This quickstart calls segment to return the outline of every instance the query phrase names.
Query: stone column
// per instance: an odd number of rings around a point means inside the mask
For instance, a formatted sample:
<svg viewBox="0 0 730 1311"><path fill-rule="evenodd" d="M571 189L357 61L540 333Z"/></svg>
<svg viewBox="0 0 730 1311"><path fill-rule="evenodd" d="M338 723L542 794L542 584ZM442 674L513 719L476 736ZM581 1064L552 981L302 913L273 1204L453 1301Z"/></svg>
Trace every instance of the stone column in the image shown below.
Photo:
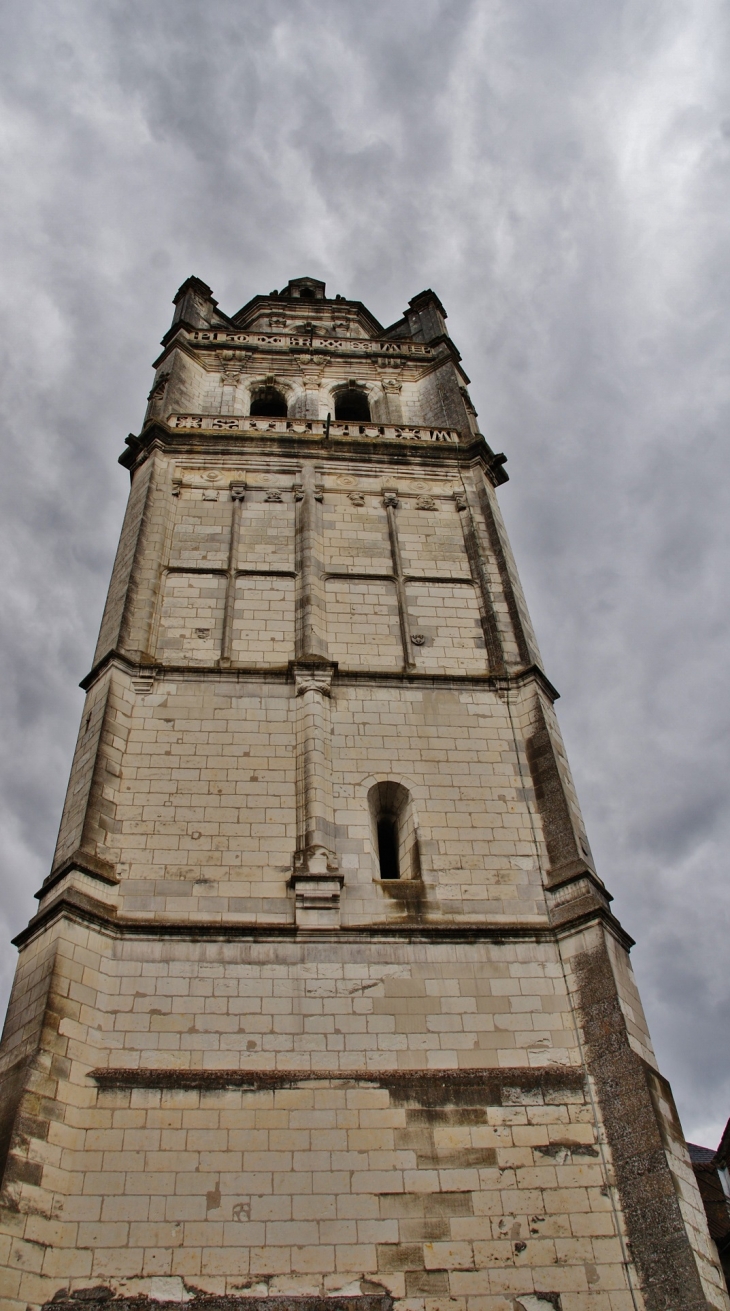
<svg viewBox="0 0 730 1311"><path fill-rule="evenodd" d="M302 471L302 482L295 484L297 577L296 657L293 669L296 698L297 800L298 838L291 881L295 896L296 923L302 927L317 928L338 927L340 916L340 892L343 881L334 847L334 829L330 747L330 698L334 666L329 662L326 639L321 509L323 490L316 482L314 465L306 464Z"/></svg>
<svg viewBox="0 0 730 1311"><path fill-rule="evenodd" d="M230 485L231 503L231 525L223 628L220 663L225 666L230 665L231 657L237 574L242 505L245 497L245 484L233 481Z"/></svg>
<svg viewBox="0 0 730 1311"><path fill-rule="evenodd" d="M403 423L403 416L401 399L402 385L400 381L393 377L382 377L382 386L387 408L387 422L398 424Z"/></svg>
<svg viewBox="0 0 730 1311"><path fill-rule="evenodd" d="M403 654L404 670L410 671L416 668L412 645L407 605L407 599L397 527L396 512L398 504L397 491L393 489L384 489L383 504L386 510L391 551L392 566L396 589Z"/></svg>
<svg viewBox="0 0 730 1311"><path fill-rule="evenodd" d="M302 927L320 928L338 927L340 919L340 894L343 881L334 847L334 817L330 749L330 701L333 666L313 665L309 667L295 667L297 766L297 807L298 843L291 882L295 895L296 923Z"/></svg>
<svg viewBox="0 0 730 1311"><path fill-rule="evenodd" d="M301 483L296 483L293 488L296 506L296 560L297 582L296 607L296 660L315 658L327 660L324 589L325 585L322 558L322 519L320 506L323 498L323 488L315 484L315 467L310 463L303 466Z"/></svg>

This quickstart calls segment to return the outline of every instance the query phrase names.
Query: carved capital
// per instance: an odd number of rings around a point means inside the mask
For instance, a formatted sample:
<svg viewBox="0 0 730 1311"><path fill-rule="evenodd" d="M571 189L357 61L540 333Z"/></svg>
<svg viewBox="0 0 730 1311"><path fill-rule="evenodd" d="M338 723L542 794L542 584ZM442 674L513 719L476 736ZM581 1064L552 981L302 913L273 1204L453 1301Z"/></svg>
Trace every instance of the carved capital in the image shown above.
<svg viewBox="0 0 730 1311"><path fill-rule="evenodd" d="M457 511L461 512L467 510L468 506L466 496L463 492L455 491L454 494L454 499Z"/></svg>
<svg viewBox="0 0 730 1311"><path fill-rule="evenodd" d="M230 493L232 501L244 501L246 490L246 484L244 483L231 481L230 486Z"/></svg>
<svg viewBox="0 0 730 1311"><path fill-rule="evenodd" d="M299 501L303 500L305 493L305 489L304 484L297 482L292 485L292 490L295 500ZM313 495L315 500L319 502L323 501L324 487L318 484L313 489Z"/></svg>
<svg viewBox="0 0 730 1311"><path fill-rule="evenodd" d="M383 496L383 504L385 508L397 508L399 503L397 493L394 491L386 491Z"/></svg>
<svg viewBox="0 0 730 1311"><path fill-rule="evenodd" d="M300 696L311 691L317 692L324 696L330 697L332 684L333 670L330 666L325 668L310 668L294 669L296 695Z"/></svg>
<svg viewBox="0 0 730 1311"><path fill-rule="evenodd" d="M344 882L344 876L340 873L339 860L336 853L322 844L315 843L304 848L297 850L294 855L294 868L292 876L292 882L302 877L311 878L319 878L324 875L334 875L339 886Z"/></svg>

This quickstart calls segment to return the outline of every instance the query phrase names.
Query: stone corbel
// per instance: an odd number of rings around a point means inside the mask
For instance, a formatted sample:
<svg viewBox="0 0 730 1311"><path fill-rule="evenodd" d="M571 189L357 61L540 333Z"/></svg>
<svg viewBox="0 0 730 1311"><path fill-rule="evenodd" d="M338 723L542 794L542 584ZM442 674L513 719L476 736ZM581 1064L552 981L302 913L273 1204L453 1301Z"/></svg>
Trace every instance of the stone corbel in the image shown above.
<svg viewBox="0 0 730 1311"><path fill-rule="evenodd" d="M341 892L345 877L339 872L339 862L334 852L319 844L315 844L294 853L294 870L289 882L295 893L295 922L299 928L339 928Z"/></svg>

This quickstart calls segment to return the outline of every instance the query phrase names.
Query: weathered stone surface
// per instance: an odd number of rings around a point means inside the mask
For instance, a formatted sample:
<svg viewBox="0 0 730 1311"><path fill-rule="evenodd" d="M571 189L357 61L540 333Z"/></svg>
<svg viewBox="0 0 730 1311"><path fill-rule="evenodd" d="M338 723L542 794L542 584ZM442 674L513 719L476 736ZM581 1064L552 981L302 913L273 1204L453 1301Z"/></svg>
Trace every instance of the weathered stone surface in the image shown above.
<svg viewBox="0 0 730 1311"><path fill-rule="evenodd" d="M458 1311L609 1311L729 1308L669 1092L656 1067L621 929L596 871L494 489L507 477L481 435L441 304L430 290L413 299L402 321L385 330L360 303L327 299L323 283L301 278L227 319L203 282L191 278L179 291L141 433L126 444L132 491L88 691L53 868L39 893L39 911L17 940L21 954L0 1052L0 1134L4 1171L0 1201L0 1304L9 1311L101 1311L187 1305L204 1311ZM338 419L344 395L369 408L370 419ZM250 415L251 401L264 398L288 413Z"/></svg>

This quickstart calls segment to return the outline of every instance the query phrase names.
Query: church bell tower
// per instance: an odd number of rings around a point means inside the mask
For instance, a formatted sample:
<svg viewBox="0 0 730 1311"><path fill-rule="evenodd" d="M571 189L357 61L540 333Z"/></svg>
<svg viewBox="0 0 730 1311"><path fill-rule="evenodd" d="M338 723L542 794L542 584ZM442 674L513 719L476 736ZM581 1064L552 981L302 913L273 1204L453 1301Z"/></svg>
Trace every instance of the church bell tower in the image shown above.
<svg viewBox="0 0 730 1311"><path fill-rule="evenodd" d="M730 1311L669 1087L657 1069L628 957L631 944L594 865L553 708L556 693L544 672L497 502L505 461L482 435L440 298L424 290L387 329L363 306L302 277L226 316L203 281L191 277L178 291L142 427L119 460L131 476L130 497L93 664L53 865L38 894L38 911L16 940L20 958L0 1050L0 1305L8 1311L136 1311L188 1306L197 1311Z"/></svg>

